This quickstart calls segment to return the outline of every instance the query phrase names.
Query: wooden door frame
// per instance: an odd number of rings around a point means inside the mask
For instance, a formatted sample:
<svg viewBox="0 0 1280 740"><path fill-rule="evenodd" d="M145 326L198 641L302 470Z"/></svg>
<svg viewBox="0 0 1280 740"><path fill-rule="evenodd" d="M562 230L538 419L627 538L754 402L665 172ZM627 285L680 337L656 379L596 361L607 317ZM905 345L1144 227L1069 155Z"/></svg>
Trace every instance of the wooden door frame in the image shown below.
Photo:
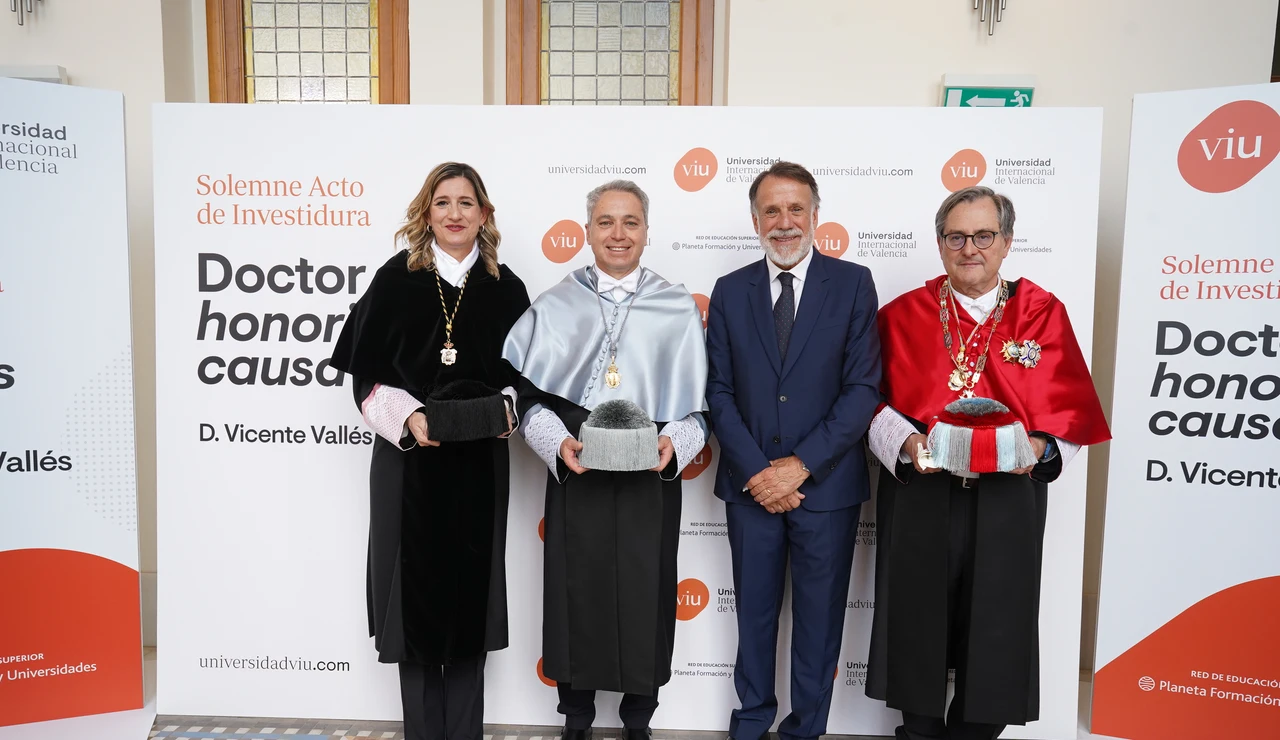
<svg viewBox="0 0 1280 740"><path fill-rule="evenodd" d="M206 14L209 69L209 100L216 103L246 103L245 78L245 45L250 42L244 29L244 0L206 0ZM409 100L409 65L408 0L377 0L378 26L378 68L379 102L385 104L407 104Z"/></svg>
<svg viewBox="0 0 1280 740"><path fill-rule="evenodd" d="M541 0L506 0L506 104L536 105L540 103L541 21ZM714 32L714 0L682 0L680 24L680 105L710 105L712 96L712 52Z"/></svg>

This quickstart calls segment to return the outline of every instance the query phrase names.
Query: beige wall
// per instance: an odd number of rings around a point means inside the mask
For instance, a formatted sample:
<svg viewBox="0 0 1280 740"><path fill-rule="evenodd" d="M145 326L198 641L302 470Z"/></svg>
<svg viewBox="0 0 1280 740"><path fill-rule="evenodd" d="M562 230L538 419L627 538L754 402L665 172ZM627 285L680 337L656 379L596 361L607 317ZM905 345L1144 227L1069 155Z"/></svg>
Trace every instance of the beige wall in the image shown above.
<svg viewBox="0 0 1280 740"><path fill-rule="evenodd" d="M1094 368L1105 406L1110 407L1131 95L1142 92L1263 82L1268 79L1276 25L1276 0L1245 0L1207 5L1197 0L1080 0L1074 3L1013 0L994 38L979 30L968 0L929 0L927 13L916 3L857 0L716 0L713 101L733 105L936 105L943 73L1035 74L1038 79L1036 106L1103 106L1105 113ZM140 532L147 632L154 635L155 537L154 318L152 265L150 105L159 101L208 101L204 0L56 0L37 5L38 18L23 28L0 11L0 64L59 64L67 69L73 84L123 91L126 101L139 479ZM505 0L410 0L410 83L413 103L500 104L505 101ZM1082 666L1090 666L1105 492L1106 454L1091 458Z"/></svg>
<svg viewBox="0 0 1280 740"><path fill-rule="evenodd" d="M1245 0L1208 4L1193 0L1079 0L1072 3L1012 0L993 37L980 30L968 0L934 0L923 13L919 3L882 3L852 0L728 0L727 103L731 105L937 105L943 73L1036 75L1035 106L1103 106L1104 126L1093 366L1104 407L1110 410L1132 95L1136 93L1268 82L1278 9L1275 0ZM1090 458L1084 598L1082 668L1091 668L1108 459L1104 448ZM1071 229L1070 214L1063 214L1062 228ZM779 45L791 46L793 54L777 53Z"/></svg>

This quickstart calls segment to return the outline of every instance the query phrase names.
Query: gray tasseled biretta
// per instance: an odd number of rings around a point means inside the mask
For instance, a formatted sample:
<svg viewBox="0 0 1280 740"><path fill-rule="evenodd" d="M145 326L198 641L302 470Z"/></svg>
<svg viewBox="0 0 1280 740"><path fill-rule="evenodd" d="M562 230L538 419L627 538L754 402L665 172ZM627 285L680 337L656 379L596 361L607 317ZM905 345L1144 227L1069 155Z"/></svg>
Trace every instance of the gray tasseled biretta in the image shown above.
<svg viewBox="0 0 1280 740"><path fill-rule="evenodd" d="M612 471L638 471L651 469L659 463L657 429L644 410L632 402L625 400L612 400L601 404L593 409L581 428L579 436L583 448L578 457L581 464L588 469Z"/></svg>
<svg viewBox="0 0 1280 740"><path fill-rule="evenodd" d="M492 438L506 433L508 428L506 403L501 393L478 381L468 380L456 380L433 390L424 404L424 413L427 419L429 436L432 440L444 442L460 442Z"/></svg>
<svg viewBox="0 0 1280 740"><path fill-rule="evenodd" d="M995 413L1006 413L1010 410L1003 404L993 399L977 397L961 398L952 402L945 407L947 412L954 414L960 414L977 417Z"/></svg>

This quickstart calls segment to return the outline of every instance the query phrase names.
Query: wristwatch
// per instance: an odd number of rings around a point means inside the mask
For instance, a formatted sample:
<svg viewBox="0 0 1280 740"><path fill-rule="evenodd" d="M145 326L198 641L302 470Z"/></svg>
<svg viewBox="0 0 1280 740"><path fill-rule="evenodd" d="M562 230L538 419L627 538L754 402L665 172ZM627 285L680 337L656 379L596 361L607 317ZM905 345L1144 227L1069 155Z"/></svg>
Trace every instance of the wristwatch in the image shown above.
<svg viewBox="0 0 1280 740"><path fill-rule="evenodd" d="M1045 436L1044 438L1046 442L1045 450L1038 462L1043 463L1049 462L1056 456L1057 452L1055 441L1052 436Z"/></svg>

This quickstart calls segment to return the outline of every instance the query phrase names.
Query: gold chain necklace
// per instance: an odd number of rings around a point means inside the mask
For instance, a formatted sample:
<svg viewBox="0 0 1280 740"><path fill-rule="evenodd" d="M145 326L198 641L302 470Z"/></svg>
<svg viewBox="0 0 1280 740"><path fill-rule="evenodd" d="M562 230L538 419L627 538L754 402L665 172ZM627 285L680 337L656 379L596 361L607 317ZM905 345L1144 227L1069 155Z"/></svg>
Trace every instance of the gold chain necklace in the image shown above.
<svg viewBox="0 0 1280 740"><path fill-rule="evenodd" d="M948 278L942 283L939 295L940 311L939 315L942 327L945 348L955 367L951 372L948 379L948 388L966 398L974 397L974 389L984 369L990 346L995 330L1002 318L1008 298L1008 283L1001 278L997 303L991 314L976 326L974 330L960 347L958 353L952 354L952 339L949 326L949 317L948 301L949 297L952 306L956 306ZM992 321L983 350L974 363L974 369L970 370L965 367L965 348L986 322L989 317ZM955 308L958 318L959 308Z"/></svg>
<svg viewBox="0 0 1280 740"><path fill-rule="evenodd" d="M436 268L435 275L443 313L445 319L446 341L440 351L441 361L444 365L452 365L456 363L458 353L451 341L451 334L454 320L458 311L469 276L469 271L465 274L459 287L459 295L451 314L448 308L444 296L439 272Z"/></svg>
<svg viewBox="0 0 1280 740"><path fill-rule="evenodd" d="M602 294L597 293L597 298L609 345L608 349L610 356L609 365L606 370L605 383L611 389L619 388L621 381L621 375L616 364L617 346L636 298L636 293L631 294L631 298L616 336L612 332L605 311Z"/></svg>

